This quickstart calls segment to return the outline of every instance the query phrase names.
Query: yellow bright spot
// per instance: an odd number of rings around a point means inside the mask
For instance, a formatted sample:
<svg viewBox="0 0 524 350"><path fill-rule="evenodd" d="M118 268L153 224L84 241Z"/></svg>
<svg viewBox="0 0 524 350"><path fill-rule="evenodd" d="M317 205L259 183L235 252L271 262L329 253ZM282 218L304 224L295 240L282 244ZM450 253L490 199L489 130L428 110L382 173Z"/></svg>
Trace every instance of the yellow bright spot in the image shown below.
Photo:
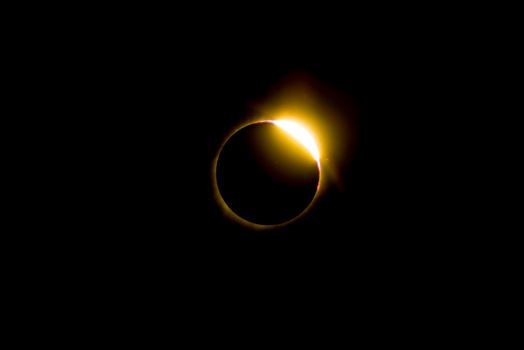
<svg viewBox="0 0 524 350"><path fill-rule="evenodd" d="M318 148L315 140L312 135L305 127L298 123L293 121L287 120L273 120L272 123L276 125L282 129L289 134L303 145L311 154L318 164L320 157Z"/></svg>

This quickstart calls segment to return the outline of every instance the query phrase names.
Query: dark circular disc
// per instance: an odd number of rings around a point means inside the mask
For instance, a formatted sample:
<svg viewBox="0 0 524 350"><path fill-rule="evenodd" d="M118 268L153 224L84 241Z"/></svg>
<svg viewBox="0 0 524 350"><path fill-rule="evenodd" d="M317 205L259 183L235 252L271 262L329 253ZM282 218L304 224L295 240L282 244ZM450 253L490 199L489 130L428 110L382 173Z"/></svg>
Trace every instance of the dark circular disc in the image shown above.
<svg viewBox="0 0 524 350"><path fill-rule="evenodd" d="M237 215L250 222L263 225L276 225L292 220L304 211L314 199L319 183L320 172L318 164L309 151L295 139L283 130L271 122L259 122L247 126L239 130L229 138L219 153L216 168L216 179L219 193L228 207Z"/></svg>

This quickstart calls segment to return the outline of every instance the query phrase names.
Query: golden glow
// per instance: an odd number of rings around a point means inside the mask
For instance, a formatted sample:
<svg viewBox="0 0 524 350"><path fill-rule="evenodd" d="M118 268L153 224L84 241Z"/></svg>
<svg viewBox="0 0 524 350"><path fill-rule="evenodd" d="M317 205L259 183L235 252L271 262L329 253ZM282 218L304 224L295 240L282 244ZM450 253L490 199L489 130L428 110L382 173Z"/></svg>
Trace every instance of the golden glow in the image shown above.
<svg viewBox="0 0 524 350"><path fill-rule="evenodd" d="M320 157L319 150L315 140L312 135L305 127L298 123L290 120L273 120L272 123L276 125L282 129L304 146L311 154L317 163L319 163Z"/></svg>
<svg viewBox="0 0 524 350"><path fill-rule="evenodd" d="M358 140L357 136L358 120L358 106L351 96L325 85L314 77L306 74L298 73L290 75L274 86L268 95L252 103L250 106L255 112L253 116L247 117L227 133L226 137L214 159L212 169L213 191L219 207L226 218L250 228L258 230L265 230L286 225L298 219L314 207L316 200L321 197L326 189L335 185L340 191L344 191L345 185L339 169L351 161ZM319 169L319 181L316 194L309 206L300 215L286 223L275 225L260 225L249 222L235 214L226 204L220 194L216 180L216 165L221 149L230 137L239 130L249 125L263 122L270 122L278 126L285 132L290 134L304 146L316 161ZM322 164L319 162L321 152L322 154ZM301 135L310 135L305 137Z"/></svg>

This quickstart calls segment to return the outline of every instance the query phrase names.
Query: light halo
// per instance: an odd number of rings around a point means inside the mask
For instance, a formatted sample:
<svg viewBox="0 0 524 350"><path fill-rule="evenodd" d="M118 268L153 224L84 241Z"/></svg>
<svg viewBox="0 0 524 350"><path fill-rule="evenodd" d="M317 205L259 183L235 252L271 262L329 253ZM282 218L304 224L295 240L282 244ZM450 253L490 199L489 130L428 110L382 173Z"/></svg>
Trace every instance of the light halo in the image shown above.
<svg viewBox="0 0 524 350"><path fill-rule="evenodd" d="M285 226L303 217L310 209L315 202L320 191L320 185L322 182L322 174L319 149L315 140L311 132L300 123L286 118L281 119L264 119L248 122L236 128L225 138L213 160L212 167L212 184L214 197L223 214L229 219L252 229L259 230L266 230ZM278 224L271 224L265 225L252 222L243 218L234 212L227 204L223 198L218 187L217 174L217 166L218 160L223 148L227 143L231 137L241 130L249 126L257 124L263 124L270 123L276 125L305 147L316 162L319 172L317 187L314 196L307 207L297 215L289 220Z"/></svg>

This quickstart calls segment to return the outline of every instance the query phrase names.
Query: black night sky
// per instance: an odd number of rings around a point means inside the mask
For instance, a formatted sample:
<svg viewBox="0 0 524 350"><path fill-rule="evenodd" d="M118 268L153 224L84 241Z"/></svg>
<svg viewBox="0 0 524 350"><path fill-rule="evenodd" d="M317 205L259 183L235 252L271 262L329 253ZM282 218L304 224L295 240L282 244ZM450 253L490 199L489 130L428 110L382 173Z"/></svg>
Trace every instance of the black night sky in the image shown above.
<svg viewBox="0 0 524 350"><path fill-rule="evenodd" d="M80 269L109 281L136 281L168 292L177 288L175 280L205 284L200 293L216 284L264 283L267 288L309 281L344 294L349 280L360 295L375 293L395 283L424 284L438 271L451 271L468 239L468 234L456 235L448 219L458 205L445 195L451 184L449 167L441 160L447 141L439 131L453 126L454 116L450 78L453 61L446 58L429 33L407 40L403 34L363 27L358 30L295 31L250 33L211 31L186 35L183 29L161 21L139 30L126 31L120 27L103 33L74 34L60 65L65 74L60 82L66 109L72 117L68 135L81 148L71 151L71 192L68 196L81 205L68 207L66 228L72 233L59 241ZM252 114L252 102L261 99L292 74L304 75L337 94L338 99L328 102L348 105L358 139L338 175L343 187L327 186L309 213L295 223L269 231L254 231L225 219L214 200L211 179L212 162L227 134Z"/></svg>
<svg viewBox="0 0 524 350"><path fill-rule="evenodd" d="M7 271L17 278L6 282L6 290L21 295L21 301L5 297L15 314L8 324L22 330L23 337L46 341L24 325L33 323L46 336L64 337L83 331L76 341L90 340L95 333L114 334L117 341L134 340L149 326L156 335L146 337L147 349L164 331L171 342L178 342L178 333L189 335L191 345L203 339L217 344L219 336L251 338L241 348L260 343L275 331L307 342L324 326L328 331L317 348L331 348L326 342L341 334L344 345L352 344L355 333L364 337L367 345L377 338L393 344L395 335L410 338L429 330L437 333L426 340L441 339L441 331L462 332L470 318L485 320L486 301L495 300L496 309L514 311L514 305L505 306L490 291L502 285L485 277L490 273L501 281L508 266L520 266L505 249L513 244L504 237L503 223L489 207L510 203L490 200L488 191L519 196L502 188L506 179L494 181L489 170L507 176L496 164L498 157L495 124L505 104L492 97L505 85L490 82L488 68L517 82L515 71L503 72L506 56L497 63L490 60L500 52L485 45L488 38L498 43L507 35L495 33L496 24L487 16L474 14L478 6L468 6L461 14L456 6L373 4L366 17L347 1L337 9L326 3L277 4L188 2L195 9L185 10L182 2L167 2L164 8L152 3L70 6L43 4L49 15L29 4L14 24L6 23L6 36L17 48L6 47L5 56L14 57L20 67L7 63L4 70L16 79L6 90L17 95L12 113L5 107L5 119L21 123L21 138L6 125L3 133L15 135L15 142L5 141L8 157L17 147L24 150L14 166L6 165L6 172L20 174L21 185L4 182L18 196L8 209L25 208L15 219L14 233L6 226L4 237L20 240L20 249L4 244ZM321 135L332 147L329 162L321 156L320 163L333 168L309 212L290 224L268 230L252 230L225 217L214 197L212 166L222 144L234 129L258 118L258 113L284 85L301 81L318 104L336 112L337 119L318 114L318 124L337 132ZM271 199L281 194L271 185L236 194L236 183L249 189L249 177L225 178L237 159L249 164L249 152L242 149L224 156L222 183L232 202L253 204L245 212L258 220L283 220L313 194L286 185L288 193L300 193L303 197L281 202L269 214L256 212L258 202L250 202L251 193ZM310 172L299 178L307 184L318 175L315 163L294 162ZM259 163L253 162L243 169L259 176ZM295 174L281 172L279 186ZM481 34L471 17L487 28ZM390 336L376 326L379 322L391 332ZM520 271L507 280L517 284ZM495 322L513 318L496 316Z"/></svg>

